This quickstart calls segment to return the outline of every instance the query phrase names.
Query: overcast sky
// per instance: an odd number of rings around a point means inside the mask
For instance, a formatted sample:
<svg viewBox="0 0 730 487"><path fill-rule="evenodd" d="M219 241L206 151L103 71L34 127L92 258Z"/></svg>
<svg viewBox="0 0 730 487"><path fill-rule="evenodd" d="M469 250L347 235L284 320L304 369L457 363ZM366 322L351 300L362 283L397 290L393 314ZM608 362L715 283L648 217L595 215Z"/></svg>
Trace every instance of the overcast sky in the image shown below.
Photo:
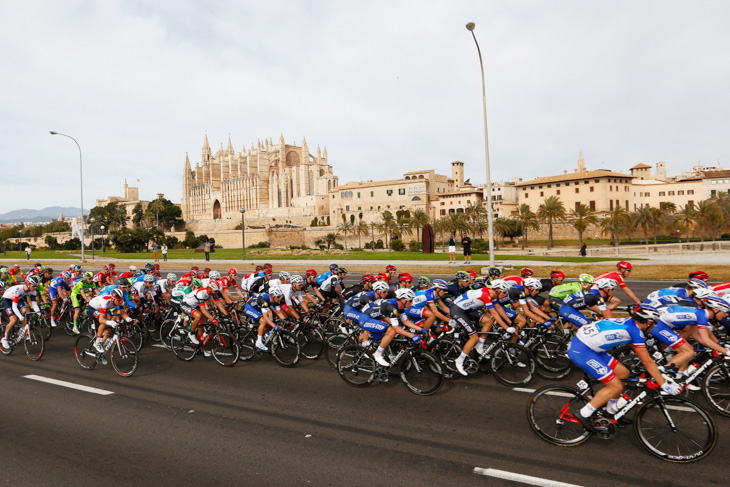
<svg viewBox="0 0 730 487"><path fill-rule="evenodd" d="M230 137L237 152L260 139L285 137L287 143L299 145L305 135L312 153L324 146L339 181L399 178L403 172L432 168L450 176L450 161L465 161L465 176L475 183L485 182L481 76L475 43L464 25L472 20L485 62L492 180L546 176L574 169L581 148L589 169L628 170L633 164L666 161L670 176L697 164L729 166L730 1L715 1L457 1L130 1L3 1L0 21L0 165L3 175L3 202L0 211L51 206L79 206L79 159L74 141L49 134L49 129L74 136L83 151L84 207L91 208L97 198L122 194L124 179L140 187L141 199L153 199L158 192L179 203L186 151L193 165L199 160L206 131L214 151Z"/></svg>

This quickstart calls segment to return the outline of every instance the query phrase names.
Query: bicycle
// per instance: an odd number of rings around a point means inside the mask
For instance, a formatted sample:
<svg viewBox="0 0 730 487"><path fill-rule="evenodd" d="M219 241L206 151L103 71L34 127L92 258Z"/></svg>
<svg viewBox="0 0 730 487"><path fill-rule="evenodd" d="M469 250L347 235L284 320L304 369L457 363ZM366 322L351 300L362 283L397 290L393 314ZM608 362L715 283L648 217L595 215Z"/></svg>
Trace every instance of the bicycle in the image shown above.
<svg viewBox="0 0 730 487"><path fill-rule="evenodd" d="M212 356L221 366L232 366L236 364L239 358L240 350L237 342L232 335L216 326L209 323L204 324L204 333L199 339L199 344L194 344L190 339L191 333L187 328L177 327L172 333L170 341L172 350L176 357L184 361L190 361L197 355Z"/></svg>
<svg viewBox="0 0 730 487"><path fill-rule="evenodd" d="M663 460L678 463L690 463L706 457L714 448L717 442L717 429L711 417L696 403L683 397L663 395L657 383L644 378L630 379L626 382L627 388L641 390L633 399L627 394L623 399L630 398L611 418L602 407L593 426L600 431L596 434L589 433L575 416L568 411L582 408L592 398L594 381L586 376L586 380L581 380L576 387L565 385L550 385L540 388L531 395L527 405L527 418L531 428L542 439L552 444L562 446L578 446L593 436L603 439L612 439L623 425L621 421L627 414L636 408L633 421L634 434L643 448L653 455Z"/></svg>
<svg viewBox="0 0 730 487"><path fill-rule="evenodd" d="M564 378L570 374L573 370L573 363L568 357L567 352L568 342L561 336L556 333L551 332L549 328L541 325L536 327L522 329L526 334L526 339L524 346L531 351L536 361L537 367L536 372L540 377L550 380L559 380Z"/></svg>
<svg viewBox="0 0 730 487"><path fill-rule="evenodd" d="M410 340L395 338L388 350L398 347L397 352L391 352L387 355L391 366L385 367L378 364L373 357L373 352L377 345L373 343L366 347L359 345L350 345L343 348L337 355L337 369L340 376L347 384L353 387L366 387L376 380L382 383L388 382L390 369L396 368L403 382L411 392L420 395L432 395L440 390L445 380L443 367L440 360L434 355L426 350L424 343L416 344Z"/></svg>
<svg viewBox="0 0 730 487"><path fill-rule="evenodd" d="M33 313L25 313L25 323L16 323L11 334L8 338L9 345L8 349L0 345L0 352L5 355L10 355L22 342L27 356L34 361L39 360L43 355L45 347L43 337L41 332L36 325L31 325L30 321L32 316L38 317Z"/></svg>
<svg viewBox="0 0 730 487"><path fill-rule="evenodd" d="M109 354L109 359L115 371L120 375L124 377L129 377L135 372L138 366L138 354L133 343L128 339L120 336L116 327L113 331L112 335L103 343L103 352L99 352L94 345L96 335L91 333L83 333L77 337L74 349L75 356L79 364L83 369L92 370L98 364L107 365L107 360L106 355Z"/></svg>

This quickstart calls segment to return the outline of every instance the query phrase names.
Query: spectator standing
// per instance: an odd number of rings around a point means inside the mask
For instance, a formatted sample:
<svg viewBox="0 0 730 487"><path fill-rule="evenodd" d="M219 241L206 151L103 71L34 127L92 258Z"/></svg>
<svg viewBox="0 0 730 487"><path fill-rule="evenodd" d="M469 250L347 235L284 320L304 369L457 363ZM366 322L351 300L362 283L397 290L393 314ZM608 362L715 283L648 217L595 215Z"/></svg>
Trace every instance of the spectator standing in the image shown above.
<svg viewBox="0 0 730 487"><path fill-rule="evenodd" d="M29 246L28 245L25 249L26 257L27 255L27 260L30 260L31 251L32 251L31 247Z"/></svg>
<svg viewBox="0 0 730 487"><path fill-rule="evenodd" d="M166 244L167 243L163 243L161 250L162 251L163 261L166 262L167 262L167 256L168 248Z"/></svg>
<svg viewBox="0 0 730 487"><path fill-rule="evenodd" d="M580 255L583 257L585 257L587 253L586 250L586 246L585 242L581 245L580 250Z"/></svg>
<svg viewBox="0 0 730 487"><path fill-rule="evenodd" d="M471 264L471 239L467 233L463 234L461 242L463 247L463 252L465 260L463 264Z"/></svg>
<svg viewBox="0 0 730 487"><path fill-rule="evenodd" d="M155 262L159 262L159 248L155 241L154 243L153 241L152 247L154 259Z"/></svg>
<svg viewBox="0 0 730 487"><path fill-rule="evenodd" d="M211 260L210 259L210 255L211 245L210 241L206 241L204 245L205 259L207 261Z"/></svg>
<svg viewBox="0 0 730 487"><path fill-rule="evenodd" d="M448 240L449 253L449 257L450 259L449 264L455 264L456 241L453 233L451 233Z"/></svg>

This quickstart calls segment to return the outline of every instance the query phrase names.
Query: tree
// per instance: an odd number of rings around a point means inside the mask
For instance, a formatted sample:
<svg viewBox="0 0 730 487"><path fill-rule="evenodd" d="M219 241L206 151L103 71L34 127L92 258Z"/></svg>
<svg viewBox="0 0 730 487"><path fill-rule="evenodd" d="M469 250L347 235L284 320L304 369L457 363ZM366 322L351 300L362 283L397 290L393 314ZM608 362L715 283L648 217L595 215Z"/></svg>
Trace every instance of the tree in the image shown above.
<svg viewBox="0 0 730 487"><path fill-rule="evenodd" d="M483 224L487 214L486 208L477 202L475 203L468 205L465 211L466 218L469 220L472 232L475 236L478 232L481 239L484 228Z"/></svg>
<svg viewBox="0 0 730 487"><path fill-rule="evenodd" d="M103 225L110 231L117 229L125 228L129 219L125 207L116 202L111 202L106 205L101 207L97 206L91 209L87 218L94 218L99 225Z"/></svg>
<svg viewBox="0 0 730 487"><path fill-rule="evenodd" d="M522 202L514 213L521 226L523 235L522 244L522 249L524 250L527 244L527 240L528 230L539 230L539 224L537 217L528 204Z"/></svg>
<svg viewBox="0 0 730 487"><path fill-rule="evenodd" d="M631 219L629 214L624 207L617 205L600 223L600 227L604 233L610 233L614 247L619 245L618 238L620 234L625 228L631 224Z"/></svg>
<svg viewBox="0 0 730 487"><path fill-rule="evenodd" d="M336 234L332 233L328 233L325 237L325 241L327 245L327 249L329 250L332 245L336 244L337 238L338 238Z"/></svg>
<svg viewBox="0 0 730 487"><path fill-rule="evenodd" d="M680 225L686 227L687 234L686 237L687 242L689 242L690 228L696 223L697 219L697 212L695 209L693 204L688 203L680 210L675 214L675 218Z"/></svg>
<svg viewBox="0 0 730 487"><path fill-rule="evenodd" d="M656 245L657 241L657 236L658 230L663 224L667 215L659 208L651 208L650 213L652 217L652 224L654 244Z"/></svg>
<svg viewBox="0 0 730 487"><path fill-rule="evenodd" d="M653 223L653 216L652 207L646 206L639 209L632 217L632 222L633 226L642 227L644 231L644 238L647 245L648 245L648 232L649 228Z"/></svg>
<svg viewBox="0 0 730 487"><path fill-rule="evenodd" d="M469 230L469 225L464 213L457 213L453 212L446 215L445 220L445 229L447 233L452 233L456 235L457 233L462 232L462 233Z"/></svg>
<svg viewBox="0 0 730 487"><path fill-rule="evenodd" d="M136 226L140 226L145 218L145 214L143 210L141 202L138 202L134 207L132 211L132 223Z"/></svg>
<svg viewBox="0 0 730 487"><path fill-rule="evenodd" d="M381 221L378 225L378 229L383 232L386 237L386 246L388 246L388 240L389 236L392 240L392 235L398 228L395 218L391 212L386 210L381 215Z"/></svg>
<svg viewBox="0 0 730 487"><path fill-rule="evenodd" d="M412 233L411 218L410 213L406 210L397 212L396 220L396 224L400 238L402 239L403 235L406 234L411 235Z"/></svg>
<svg viewBox="0 0 730 487"><path fill-rule="evenodd" d="M50 250L55 250L58 246L58 242L56 238L48 234L45 238L45 242L47 246Z"/></svg>
<svg viewBox="0 0 730 487"><path fill-rule="evenodd" d="M367 237L370 233L370 228L368 224L364 221L360 219L353 229L353 233L358 236L358 244L359 248L362 248L361 237Z"/></svg>
<svg viewBox="0 0 730 487"><path fill-rule="evenodd" d="M337 234L342 233L344 236L344 243L346 249L347 247L347 234L352 232L355 226L345 218L343 218L343 222L337 226Z"/></svg>
<svg viewBox="0 0 730 487"><path fill-rule="evenodd" d="M598 220L593 211L587 206L579 203L578 207L570 212L569 218L574 228L578 231L579 237L579 245L583 246L583 234L589 226L598 224Z"/></svg>
<svg viewBox="0 0 730 487"><path fill-rule="evenodd" d="M547 223L549 231L548 247L553 247L553 223L557 221L566 221L566 210L561 200L556 196L551 196L544 199L544 203L539 206L537 216L542 222Z"/></svg>
<svg viewBox="0 0 730 487"><path fill-rule="evenodd" d="M704 242L704 237L705 229L715 217L715 213L719 211L717 204L713 200L703 200L697 203L696 212L696 216L697 222L700 226L701 242Z"/></svg>

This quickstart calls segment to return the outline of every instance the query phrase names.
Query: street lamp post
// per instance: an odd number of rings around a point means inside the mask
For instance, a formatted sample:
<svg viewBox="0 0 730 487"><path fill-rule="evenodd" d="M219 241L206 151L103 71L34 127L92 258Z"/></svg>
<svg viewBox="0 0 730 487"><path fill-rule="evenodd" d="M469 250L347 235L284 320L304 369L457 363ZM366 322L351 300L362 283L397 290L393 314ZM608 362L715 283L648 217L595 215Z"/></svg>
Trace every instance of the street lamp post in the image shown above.
<svg viewBox="0 0 730 487"><path fill-rule="evenodd" d="M490 267L494 267L494 231L493 222L492 199L492 194L490 170L489 150L488 141L487 118L486 102L485 79L483 63L480 48L474 33L475 24L472 22L466 23L466 28L472 33L478 52L482 77L483 105L484 130L486 162L486 193L488 204L487 206L488 216L489 261Z"/></svg>
<svg viewBox="0 0 730 487"><path fill-rule="evenodd" d="M241 223L242 237L242 260L246 260L245 253L245 224L244 220L245 208L241 208L240 210L242 217Z"/></svg>
<svg viewBox="0 0 730 487"><path fill-rule="evenodd" d="M88 221L90 221L91 235L91 240L92 260L96 259L95 258L94 235L94 222L95 222L94 218L92 218Z"/></svg>
<svg viewBox="0 0 730 487"><path fill-rule="evenodd" d="M75 142L79 150L80 162L80 185L81 207L81 224L80 228L81 234L81 239L82 262L85 261L84 240L85 233L84 224L84 218L83 195L83 187L82 164L82 155L80 146L76 140L72 137L68 135L52 131L50 131L50 135L60 135L69 138Z"/></svg>
<svg viewBox="0 0 730 487"><path fill-rule="evenodd" d="M100 226L101 232L101 244L102 258L104 255L105 248L104 245L104 234L105 226L103 225Z"/></svg>

